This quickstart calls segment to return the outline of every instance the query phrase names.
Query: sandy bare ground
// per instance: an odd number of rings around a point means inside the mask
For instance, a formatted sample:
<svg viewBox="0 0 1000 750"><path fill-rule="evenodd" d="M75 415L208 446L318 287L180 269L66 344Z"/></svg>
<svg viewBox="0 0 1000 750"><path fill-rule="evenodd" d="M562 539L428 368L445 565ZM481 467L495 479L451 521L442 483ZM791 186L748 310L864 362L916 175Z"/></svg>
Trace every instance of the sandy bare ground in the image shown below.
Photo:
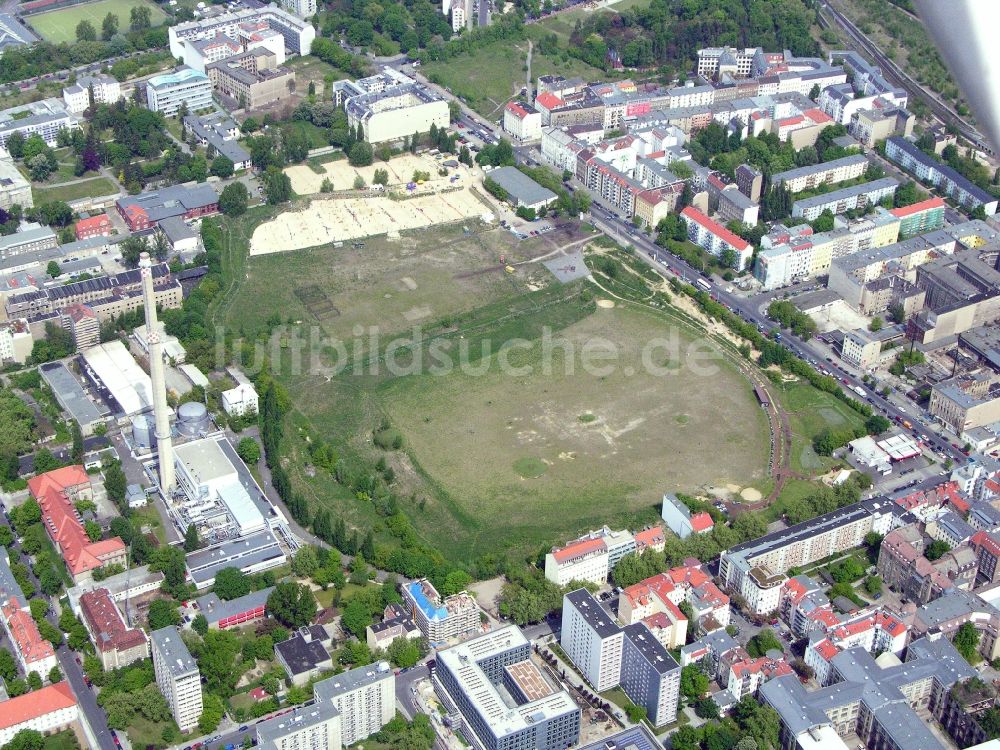
<svg viewBox="0 0 1000 750"><path fill-rule="evenodd" d="M251 239L250 255L260 255L302 249L342 241L347 241L376 235L423 228L483 215L491 209L465 187L451 192L424 195L404 200L395 200L376 194L363 198L313 200L304 210L285 213L257 227Z"/></svg>
<svg viewBox="0 0 1000 750"><path fill-rule="evenodd" d="M285 172L290 178L293 190L299 195L307 195L319 193L324 179L330 179L335 191L352 190L356 176L361 176L367 186L372 184L376 168L388 171L390 190L393 186L404 185L410 181L415 171L428 172L432 179L425 186L439 188L449 184L449 177L440 177L437 173L443 161L456 158L451 154L439 161L430 156L405 154L396 157L387 162L378 161L367 167L353 167L345 159L321 165L326 174L319 174L307 165L298 165L287 168ZM461 174L463 180L468 180L469 172L465 166L457 168L448 170L450 174Z"/></svg>

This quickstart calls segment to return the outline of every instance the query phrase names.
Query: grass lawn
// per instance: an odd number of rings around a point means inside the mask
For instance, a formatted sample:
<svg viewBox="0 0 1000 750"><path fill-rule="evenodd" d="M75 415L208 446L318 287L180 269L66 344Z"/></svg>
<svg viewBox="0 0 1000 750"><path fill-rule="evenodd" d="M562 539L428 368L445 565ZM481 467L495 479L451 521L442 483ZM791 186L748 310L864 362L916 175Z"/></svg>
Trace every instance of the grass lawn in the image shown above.
<svg viewBox="0 0 1000 750"><path fill-rule="evenodd" d="M151 722L140 715L136 714L125 731L134 748L164 748L166 744L162 738L162 733L167 726L173 726L176 730L176 725L172 719L164 722Z"/></svg>
<svg viewBox="0 0 1000 750"><path fill-rule="evenodd" d="M772 520L779 518L784 514L785 507L789 504L814 494L822 485L818 482L813 482L796 479L787 479L779 497L765 511L768 517Z"/></svg>
<svg viewBox="0 0 1000 750"><path fill-rule="evenodd" d="M70 730L66 730L50 735L44 738L43 750L79 750L80 744L74 732Z"/></svg>
<svg viewBox="0 0 1000 750"><path fill-rule="evenodd" d="M306 121L295 121L283 126L298 130L304 134L308 140L310 149L330 146L326 130Z"/></svg>
<svg viewBox="0 0 1000 750"><path fill-rule="evenodd" d="M818 390L803 381L796 381L774 389L781 393L781 402L789 413L793 437L791 462L793 471L815 475L823 472L834 463L830 458L819 456L812 449L812 439L825 430L863 425L864 421L860 414L832 395Z"/></svg>
<svg viewBox="0 0 1000 750"><path fill-rule="evenodd" d="M110 195L119 191L109 179L102 177L97 177L71 184L49 187L32 187L33 198L35 205L40 205L50 201L62 201L69 202L83 198Z"/></svg>
<svg viewBox="0 0 1000 750"><path fill-rule="evenodd" d="M150 9L152 26L160 25L166 18L165 13L154 3L143 0L98 0L92 2L25 17L26 22L48 41L55 43L66 42L71 44L76 41L75 29L82 20L89 20L100 35L100 25L106 15L111 13L117 16L121 30L127 30L130 20L130 12L132 8L144 5Z"/></svg>
<svg viewBox="0 0 1000 750"><path fill-rule="evenodd" d="M150 527L153 534L161 544L167 544L167 539L165 530L163 527L162 520L155 506L149 504L144 507L136 509L132 512L131 519L134 523Z"/></svg>
<svg viewBox="0 0 1000 750"><path fill-rule="evenodd" d="M472 55L464 55L451 60L425 63L421 70L429 79L444 86L478 112L492 119L499 119L502 106L525 86L527 43L504 40L477 49ZM581 77L587 80L605 80L613 77L574 58L549 58L538 53L536 45L532 58L532 76L560 74L568 78Z"/></svg>
<svg viewBox="0 0 1000 750"><path fill-rule="evenodd" d="M251 340L267 333L276 319L286 326L271 361L292 400L283 443L292 486L315 508L328 508L354 528L390 538L374 506L323 470L306 473L309 444L321 439L333 445L349 476L370 472L380 457L394 470L392 490L420 537L452 559L471 559L490 552L524 552L603 524L636 527L657 517L664 486L691 493L716 483L749 484L766 481L767 425L748 384L725 360L712 359L712 369L700 374L687 365L690 337L664 313L634 308L599 309L585 284L556 285L550 273L532 260L581 238L575 227L518 243L506 232L483 229L477 222L413 233L394 239L368 238L362 248L332 246L247 258L247 238L275 209L253 209L232 226L222 251L226 280L213 310L213 322ZM617 350L610 372L584 371L579 353L599 337ZM307 348L297 365L293 360L292 333L308 340L313 328L328 340L314 360ZM403 437L402 449L379 450L371 438L386 418ZM405 371L386 369L390 342L403 335L410 343L392 363ZM501 366L500 347L518 341L503 352L508 368ZM419 354L425 365L405 372ZM649 363L662 369L662 377L648 374ZM500 256L516 270L505 274ZM432 373L426 365L452 364ZM661 341L677 350L656 348Z"/></svg>
<svg viewBox="0 0 1000 750"><path fill-rule="evenodd" d="M614 688L599 694L601 697L611 703L623 709L632 703L632 702L621 688Z"/></svg>

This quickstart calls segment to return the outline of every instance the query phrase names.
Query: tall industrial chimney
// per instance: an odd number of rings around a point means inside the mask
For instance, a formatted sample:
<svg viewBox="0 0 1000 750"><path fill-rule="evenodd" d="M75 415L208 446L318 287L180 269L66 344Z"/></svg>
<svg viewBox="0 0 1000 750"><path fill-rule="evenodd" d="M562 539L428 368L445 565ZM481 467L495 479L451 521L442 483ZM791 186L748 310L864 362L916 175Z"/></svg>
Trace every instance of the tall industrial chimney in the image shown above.
<svg viewBox="0 0 1000 750"><path fill-rule="evenodd" d="M172 443L166 394L161 335L157 315L153 286L152 264L148 252L142 252L139 263L142 282L151 378L153 393L153 404L155 420L155 431L159 462L159 479L161 491L166 495L175 484Z"/></svg>

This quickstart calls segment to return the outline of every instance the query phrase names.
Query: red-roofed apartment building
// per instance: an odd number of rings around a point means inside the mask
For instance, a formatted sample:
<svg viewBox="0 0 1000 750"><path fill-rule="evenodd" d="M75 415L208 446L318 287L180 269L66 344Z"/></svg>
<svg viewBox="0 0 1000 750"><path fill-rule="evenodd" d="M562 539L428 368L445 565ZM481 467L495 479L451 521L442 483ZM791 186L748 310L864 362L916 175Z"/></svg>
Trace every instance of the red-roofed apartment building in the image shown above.
<svg viewBox="0 0 1000 750"><path fill-rule="evenodd" d="M112 224L110 218L105 213L100 215L80 220L75 226L75 235L77 240L85 239L97 236L109 236L112 232Z"/></svg>
<svg viewBox="0 0 1000 750"><path fill-rule="evenodd" d="M23 695L4 701L0 713L0 746L9 743L18 732L25 729L37 731L43 734L50 734L68 728L78 717L78 708L76 699L68 682L63 681Z"/></svg>
<svg viewBox="0 0 1000 750"><path fill-rule="evenodd" d="M536 140L541 138L541 113L537 111L530 105L524 103L511 101L504 107L503 126L504 130L509 133L520 142Z"/></svg>
<svg viewBox="0 0 1000 750"><path fill-rule="evenodd" d="M28 483L29 490L41 507L43 521L50 537L61 553L76 584L88 582L92 577L92 571L105 565L126 564L126 545L119 537L93 542L89 541L74 505L77 500L92 500L93 494L90 478L81 465L73 465L48 472L32 478Z"/></svg>
<svg viewBox="0 0 1000 750"><path fill-rule="evenodd" d="M128 628L106 588L99 588L82 594L79 601L82 618L100 655L104 669L109 670L125 666L150 655L149 646L145 633L140 628Z"/></svg>
<svg viewBox="0 0 1000 750"><path fill-rule="evenodd" d="M18 660L25 674L36 671L44 680L52 668L57 664L54 650L50 642L42 638L35 622L31 615L23 609L17 597L12 597L0 607L0 620L14 648Z"/></svg>
<svg viewBox="0 0 1000 750"><path fill-rule="evenodd" d="M734 252L733 268L738 271L742 271L748 264L752 255L753 249L752 245L693 207L687 206L680 214L686 224L690 240L715 256L721 258L730 251Z"/></svg>
<svg viewBox="0 0 1000 750"><path fill-rule="evenodd" d="M700 534L710 532L714 526L714 522L710 515L703 511L692 514L690 510L677 496L671 493L666 493L663 497L661 512L661 516L669 529L683 540L694 533Z"/></svg>
<svg viewBox="0 0 1000 750"><path fill-rule="evenodd" d="M899 232L901 236L907 237L917 234L921 234L941 228L944 224L945 202L941 197L936 196L905 207L890 209L889 213L901 220Z"/></svg>
<svg viewBox="0 0 1000 750"><path fill-rule="evenodd" d="M723 628L730 623L729 597L719 589L710 576L702 570L696 560L652 577L626 588L619 597L618 616L626 626L641 621L646 623L666 648L671 649L684 645L688 627L687 618L679 609L679 604L688 603L695 618L694 626L697 633L702 634ZM663 614L670 620L670 630L666 629L663 619L656 616Z"/></svg>
<svg viewBox="0 0 1000 750"><path fill-rule="evenodd" d="M785 675L792 674L793 670L784 658L774 659L764 656L757 658L746 658L731 664L728 673L726 688L737 701L748 695L754 695L762 684L768 680Z"/></svg>

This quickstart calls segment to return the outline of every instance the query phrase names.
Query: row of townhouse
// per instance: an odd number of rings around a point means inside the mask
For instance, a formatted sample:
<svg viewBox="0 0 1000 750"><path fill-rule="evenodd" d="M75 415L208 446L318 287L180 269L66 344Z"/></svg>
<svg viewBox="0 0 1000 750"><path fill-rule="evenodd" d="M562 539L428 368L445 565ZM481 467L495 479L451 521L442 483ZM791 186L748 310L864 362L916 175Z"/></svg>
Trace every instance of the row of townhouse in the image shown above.
<svg viewBox="0 0 1000 750"><path fill-rule="evenodd" d="M718 703L732 704L747 696L756 695L760 687L767 681L793 672L791 666L783 657L763 656L755 658L723 629L705 635L680 649L680 664L682 668L691 664L698 664L708 677L723 687L724 691L712 697Z"/></svg>

